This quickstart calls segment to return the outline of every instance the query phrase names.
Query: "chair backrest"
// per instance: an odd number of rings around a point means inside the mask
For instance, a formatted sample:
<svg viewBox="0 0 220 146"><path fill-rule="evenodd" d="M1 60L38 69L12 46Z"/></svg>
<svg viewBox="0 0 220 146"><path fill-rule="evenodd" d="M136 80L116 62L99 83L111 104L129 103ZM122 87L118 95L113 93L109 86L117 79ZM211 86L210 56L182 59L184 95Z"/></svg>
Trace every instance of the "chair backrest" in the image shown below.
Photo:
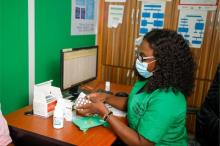
<svg viewBox="0 0 220 146"><path fill-rule="evenodd" d="M220 65L219 63L214 79L203 104L202 104L201 108L197 114L196 119L196 138L202 146L205 145L215 146L219 146L219 102L220 82L219 84L220 70Z"/></svg>

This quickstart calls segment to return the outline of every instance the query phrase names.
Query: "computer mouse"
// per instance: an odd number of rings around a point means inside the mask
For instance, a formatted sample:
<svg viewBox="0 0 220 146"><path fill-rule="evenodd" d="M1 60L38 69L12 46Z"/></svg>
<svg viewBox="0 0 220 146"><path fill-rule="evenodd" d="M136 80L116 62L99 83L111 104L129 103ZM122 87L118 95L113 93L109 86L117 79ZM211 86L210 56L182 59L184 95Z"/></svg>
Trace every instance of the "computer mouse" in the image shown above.
<svg viewBox="0 0 220 146"><path fill-rule="evenodd" d="M128 97L129 96L128 93L124 92L119 92L115 93L115 96L124 97Z"/></svg>

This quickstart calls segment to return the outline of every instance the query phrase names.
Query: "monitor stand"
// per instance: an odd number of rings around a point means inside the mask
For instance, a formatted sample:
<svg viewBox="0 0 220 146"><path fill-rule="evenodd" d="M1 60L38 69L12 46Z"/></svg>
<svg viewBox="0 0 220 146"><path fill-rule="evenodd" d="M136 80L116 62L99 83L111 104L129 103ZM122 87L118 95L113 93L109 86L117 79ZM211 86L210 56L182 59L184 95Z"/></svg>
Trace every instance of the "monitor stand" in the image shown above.
<svg viewBox="0 0 220 146"><path fill-rule="evenodd" d="M79 88L79 86L74 86L70 88L69 90L69 94L70 94L74 97L72 98L77 98L79 94L78 90Z"/></svg>
<svg viewBox="0 0 220 146"><path fill-rule="evenodd" d="M79 95L80 94L79 89L80 89L79 86L73 86L67 90L62 92L64 98L69 100L74 101Z"/></svg>
<svg viewBox="0 0 220 146"><path fill-rule="evenodd" d="M84 92L86 94L90 94L91 92L84 89L82 89L81 90L80 85L75 85L77 86L73 86L69 89L68 94L71 95L71 100L73 100L77 98L81 92Z"/></svg>

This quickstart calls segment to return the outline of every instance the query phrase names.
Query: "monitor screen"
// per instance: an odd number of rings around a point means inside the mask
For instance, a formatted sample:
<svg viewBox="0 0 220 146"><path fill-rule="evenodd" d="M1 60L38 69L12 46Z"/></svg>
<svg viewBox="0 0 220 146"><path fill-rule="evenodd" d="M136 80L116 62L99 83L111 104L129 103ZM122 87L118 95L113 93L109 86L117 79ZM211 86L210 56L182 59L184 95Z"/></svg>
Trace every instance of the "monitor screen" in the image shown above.
<svg viewBox="0 0 220 146"><path fill-rule="evenodd" d="M94 79L96 79L97 73L98 50L98 49L97 45L92 47L77 48L69 49L63 49L61 52L61 88L62 90L66 90L71 88Z"/></svg>

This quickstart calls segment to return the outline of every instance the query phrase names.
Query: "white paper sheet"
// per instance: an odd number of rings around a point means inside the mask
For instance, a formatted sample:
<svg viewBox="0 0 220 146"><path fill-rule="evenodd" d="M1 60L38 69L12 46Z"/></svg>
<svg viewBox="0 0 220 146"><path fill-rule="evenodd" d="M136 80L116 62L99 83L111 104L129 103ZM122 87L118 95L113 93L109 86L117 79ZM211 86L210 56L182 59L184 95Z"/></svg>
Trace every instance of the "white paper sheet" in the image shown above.
<svg viewBox="0 0 220 146"><path fill-rule="evenodd" d="M117 28L118 25L122 23L123 19L124 7L123 5L109 5L108 21L108 27L111 28Z"/></svg>
<svg viewBox="0 0 220 146"><path fill-rule="evenodd" d="M198 11L215 11L217 8L217 6L200 6L186 5L179 5L178 8L180 10L191 10L195 11L193 10Z"/></svg>
<svg viewBox="0 0 220 146"><path fill-rule="evenodd" d="M97 0L72 0L72 7L71 14L72 12L71 21L71 35L81 35L96 34L97 28L96 30L97 24L96 26L97 20Z"/></svg>
<svg viewBox="0 0 220 146"><path fill-rule="evenodd" d="M181 0L180 3L181 4L192 4L205 5L216 5L217 1L218 0Z"/></svg>
<svg viewBox="0 0 220 146"><path fill-rule="evenodd" d="M157 2L168 2L173 0L139 0L137 1L150 2L152 3Z"/></svg>
<svg viewBox="0 0 220 146"><path fill-rule="evenodd" d="M149 32L153 29L155 28L158 29L162 29L164 26L164 21L165 5L166 5L165 1L160 1L155 2L143 1L142 4L141 15L140 26L139 35L144 35Z"/></svg>
<svg viewBox="0 0 220 146"><path fill-rule="evenodd" d="M105 2L126 2L126 0L105 0Z"/></svg>
<svg viewBox="0 0 220 146"><path fill-rule="evenodd" d="M202 10L196 7L199 7L197 6L190 6L195 8L190 9L184 9L183 6L180 10L179 18L178 23L178 27L177 29L178 33L182 34L183 36L188 42L190 46L190 47L199 48L200 48L203 41L204 34L206 22L207 12L207 10Z"/></svg>

